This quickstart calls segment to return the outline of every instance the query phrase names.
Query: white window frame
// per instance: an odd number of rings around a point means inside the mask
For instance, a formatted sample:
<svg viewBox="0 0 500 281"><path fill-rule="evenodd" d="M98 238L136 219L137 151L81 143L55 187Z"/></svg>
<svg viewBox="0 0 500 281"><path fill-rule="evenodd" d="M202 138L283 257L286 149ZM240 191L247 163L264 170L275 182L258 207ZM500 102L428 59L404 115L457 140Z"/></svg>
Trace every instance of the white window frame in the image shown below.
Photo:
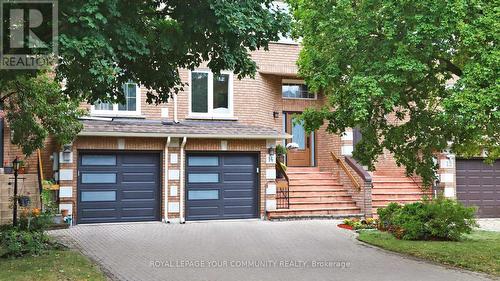
<svg viewBox="0 0 500 281"><path fill-rule="evenodd" d="M220 74L224 74L229 75L228 88L228 108L229 112L225 114L218 114L214 112L213 103L213 81L214 75L212 71L204 69L199 69L197 70L189 71L189 76L188 80L190 85L189 90L189 114L188 118L210 118L214 119L221 118L234 118L234 110L233 77L233 73L229 71L221 71ZM208 109L206 113L194 112L192 110L192 89L191 85L192 81L192 72L203 73L208 73L208 88L207 99L208 97L207 109Z"/></svg>
<svg viewBox="0 0 500 281"><path fill-rule="evenodd" d="M97 110L95 109L95 105L91 105L91 115L95 116L118 117L137 117L141 116L141 89L139 84L131 82L127 83L124 84L135 84L136 86L136 110L134 111L128 111L118 110L119 104L117 103L113 103L112 106L112 110Z"/></svg>
<svg viewBox="0 0 500 281"><path fill-rule="evenodd" d="M299 84L304 85L306 84L304 80L294 79L282 79L281 88L281 95L282 99L299 100L317 100L317 93L312 93L314 94L314 98L303 98L285 97L283 95L283 84Z"/></svg>

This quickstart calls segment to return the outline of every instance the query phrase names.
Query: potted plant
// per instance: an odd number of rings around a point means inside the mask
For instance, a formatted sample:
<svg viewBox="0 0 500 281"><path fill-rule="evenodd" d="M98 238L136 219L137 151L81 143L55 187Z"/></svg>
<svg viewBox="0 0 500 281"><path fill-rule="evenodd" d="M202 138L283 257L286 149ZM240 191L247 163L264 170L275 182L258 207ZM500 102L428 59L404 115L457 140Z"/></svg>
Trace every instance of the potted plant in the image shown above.
<svg viewBox="0 0 500 281"><path fill-rule="evenodd" d="M277 158L280 163L284 163L285 161L285 155L287 154L287 150L283 145L279 144L276 147L276 152Z"/></svg>
<svg viewBox="0 0 500 281"><path fill-rule="evenodd" d="M30 197L25 195L19 195L14 198L13 199L13 200L17 200L18 205L21 207L28 207L31 201Z"/></svg>

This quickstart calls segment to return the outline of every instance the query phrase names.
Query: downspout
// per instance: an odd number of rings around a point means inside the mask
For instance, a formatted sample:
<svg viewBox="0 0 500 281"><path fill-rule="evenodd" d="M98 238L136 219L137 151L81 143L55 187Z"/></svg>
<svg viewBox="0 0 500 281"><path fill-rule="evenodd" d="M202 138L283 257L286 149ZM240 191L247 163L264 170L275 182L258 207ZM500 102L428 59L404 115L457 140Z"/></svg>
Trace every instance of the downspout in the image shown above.
<svg viewBox="0 0 500 281"><path fill-rule="evenodd" d="M180 223L184 224L185 223L184 210L184 195L185 191L184 182L184 148L187 141L187 137L184 137L180 148L180 158L181 156L180 162L181 166L180 167L180 214Z"/></svg>
<svg viewBox="0 0 500 281"><path fill-rule="evenodd" d="M174 102L174 123L179 123L178 118L178 109L177 94L174 94L174 98L173 96Z"/></svg>
<svg viewBox="0 0 500 281"><path fill-rule="evenodd" d="M165 159L164 160L165 169L164 170L164 217L164 221L165 223L169 223L168 214L168 191L169 193L168 186L168 162L169 164L168 155L169 157L168 150L171 140L171 139L170 135L167 139L164 150Z"/></svg>

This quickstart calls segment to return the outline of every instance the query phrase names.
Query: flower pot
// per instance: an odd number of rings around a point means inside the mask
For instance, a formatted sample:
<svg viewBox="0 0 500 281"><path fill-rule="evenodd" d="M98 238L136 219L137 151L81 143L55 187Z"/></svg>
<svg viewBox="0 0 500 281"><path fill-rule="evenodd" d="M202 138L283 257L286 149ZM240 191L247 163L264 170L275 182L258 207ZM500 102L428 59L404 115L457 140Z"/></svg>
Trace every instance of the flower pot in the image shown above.
<svg viewBox="0 0 500 281"><path fill-rule="evenodd" d="M69 212L69 210L65 209L61 210L61 213L63 218L68 216Z"/></svg>
<svg viewBox="0 0 500 281"><path fill-rule="evenodd" d="M9 167L5 166L4 169L4 173L7 174L13 174L13 167Z"/></svg>
<svg viewBox="0 0 500 281"><path fill-rule="evenodd" d="M30 202L30 198L27 196L22 196L17 199L18 201L18 205L22 207L26 207L29 206Z"/></svg>
<svg viewBox="0 0 500 281"><path fill-rule="evenodd" d="M26 172L26 167L19 167L18 172L18 174L25 174Z"/></svg>

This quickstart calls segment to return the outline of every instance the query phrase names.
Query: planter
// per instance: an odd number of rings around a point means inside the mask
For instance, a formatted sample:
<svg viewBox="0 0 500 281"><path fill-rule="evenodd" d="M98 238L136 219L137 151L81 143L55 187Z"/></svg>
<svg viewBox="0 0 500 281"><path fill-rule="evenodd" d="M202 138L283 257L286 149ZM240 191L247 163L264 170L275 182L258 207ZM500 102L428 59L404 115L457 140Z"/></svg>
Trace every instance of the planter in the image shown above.
<svg viewBox="0 0 500 281"><path fill-rule="evenodd" d="M14 170L13 171L13 167L6 167L8 166L4 167L4 173L7 174L13 174Z"/></svg>
<svg viewBox="0 0 500 281"><path fill-rule="evenodd" d="M18 201L18 205L21 207L25 207L29 206L31 200L30 199L28 196L22 196L17 199Z"/></svg>
<svg viewBox="0 0 500 281"><path fill-rule="evenodd" d="M61 214L63 218L68 216L69 212L70 211L66 209L62 209L64 210L61 210Z"/></svg>
<svg viewBox="0 0 500 281"><path fill-rule="evenodd" d="M57 214L53 216L52 220L54 224L58 225L63 224L63 216L61 214Z"/></svg>
<svg viewBox="0 0 500 281"><path fill-rule="evenodd" d="M337 226L340 228L351 230L355 229L351 226L346 224L338 224Z"/></svg>

